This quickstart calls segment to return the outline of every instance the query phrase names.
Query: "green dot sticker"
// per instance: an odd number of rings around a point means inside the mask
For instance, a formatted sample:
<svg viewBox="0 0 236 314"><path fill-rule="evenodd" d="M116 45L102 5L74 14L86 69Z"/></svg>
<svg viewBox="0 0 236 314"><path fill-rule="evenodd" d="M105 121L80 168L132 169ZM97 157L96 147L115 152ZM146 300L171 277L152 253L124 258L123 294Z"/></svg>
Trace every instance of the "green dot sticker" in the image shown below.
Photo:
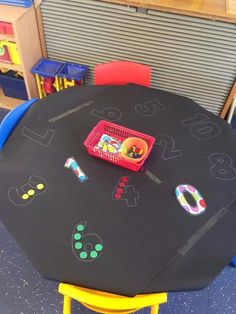
<svg viewBox="0 0 236 314"><path fill-rule="evenodd" d="M80 258L82 259L86 259L88 254L86 254L88 253L84 251L80 253Z"/></svg>
<svg viewBox="0 0 236 314"><path fill-rule="evenodd" d="M91 251L90 256L90 257L94 259L95 258L99 255L98 254L96 251Z"/></svg>
<svg viewBox="0 0 236 314"><path fill-rule="evenodd" d="M82 244L81 242L76 242L75 244L75 248L79 250L81 249L83 245Z"/></svg>
<svg viewBox="0 0 236 314"><path fill-rule="evenodd" d="M76 240L80 240L81 238L81 234L79 233L75 233L74 236L75 241Z"/></svg>
<svg viewBox="0 0 236 314"><path fill-rule="evenodd" d="M103 247L101 244L96 244L95 246L95 250L99 252L102 251Z"/></svg>
<svg viewBox="0 0 236 314"><path fill-rule="evenodd" d="M80 224L77 226L77 230L79 231L83 231L84 229L84 225Z"/></svg>

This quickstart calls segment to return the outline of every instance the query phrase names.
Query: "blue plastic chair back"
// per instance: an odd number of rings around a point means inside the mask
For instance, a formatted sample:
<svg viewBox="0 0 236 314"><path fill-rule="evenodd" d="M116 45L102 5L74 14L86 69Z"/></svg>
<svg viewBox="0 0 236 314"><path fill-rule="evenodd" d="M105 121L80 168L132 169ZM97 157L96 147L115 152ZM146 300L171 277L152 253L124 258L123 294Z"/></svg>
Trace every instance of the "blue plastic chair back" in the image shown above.
<svg viewBox="0 0 236 314"><path fill-rule="evenodd" d="M236 256L234 256L231 262L231 266L236 267Z"/></svg>
<svg viewBox="0 0 236 314"><path fill-rule="evenodd" d="M39 99L33 99L28 101L27 101L9 112L5 117L2 122L0 126L0 151L2 151L4 145L12 132L25 113L31 106L34 102L38 100Z"/></svg>

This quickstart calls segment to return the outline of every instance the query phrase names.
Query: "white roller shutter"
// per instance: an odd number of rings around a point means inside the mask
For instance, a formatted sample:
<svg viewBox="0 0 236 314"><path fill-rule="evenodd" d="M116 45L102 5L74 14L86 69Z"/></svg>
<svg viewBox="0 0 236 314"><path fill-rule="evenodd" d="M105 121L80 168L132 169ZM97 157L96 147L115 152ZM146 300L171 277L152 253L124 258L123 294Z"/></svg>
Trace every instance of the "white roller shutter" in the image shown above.
<svg viewBox="0 0 236 314"><path fill-rule="evenodd" d="M228 23L151 10L147 10L145 14L137 12L137 8L111 4L93 0L44 0L41 6L47 48L49 58L80 63L89 65L90 69L86 82L91 85L93 81L93 69L96 64L114 60L129 60L151 65L152 70L152 86L192 98L205 108L216 114L220 112L236 75L236 25Z"/></svg>

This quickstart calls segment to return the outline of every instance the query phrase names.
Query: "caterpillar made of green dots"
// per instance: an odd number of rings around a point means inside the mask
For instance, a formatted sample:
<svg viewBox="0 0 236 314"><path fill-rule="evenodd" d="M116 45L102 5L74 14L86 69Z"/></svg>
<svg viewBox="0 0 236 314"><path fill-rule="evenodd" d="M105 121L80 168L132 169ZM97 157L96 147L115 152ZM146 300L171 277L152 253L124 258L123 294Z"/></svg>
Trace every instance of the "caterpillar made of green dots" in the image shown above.
<svg viewBox="0 0 236 314"><path fill-rule="evenodd" d="M79 223L75 226L72 236L72 246L74 254L82 261L85 262L89 261L93 261L95 260L102 255L103 251L103 247L104 247L102 239L96 234L92 233L84 234L84 233L87 223L88 222L84 221Z"/></svg>

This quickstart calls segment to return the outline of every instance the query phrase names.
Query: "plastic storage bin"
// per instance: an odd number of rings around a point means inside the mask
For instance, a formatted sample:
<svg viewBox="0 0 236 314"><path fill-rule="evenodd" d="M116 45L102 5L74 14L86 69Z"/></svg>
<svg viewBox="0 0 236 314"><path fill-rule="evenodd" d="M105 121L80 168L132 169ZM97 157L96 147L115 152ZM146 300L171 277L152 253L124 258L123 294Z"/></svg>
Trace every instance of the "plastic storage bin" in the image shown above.
<svg viewBox="0 0 236 314"><path fill-rule="evenodd" d="M120 126L104 120L101 120L92 130L84 142L85 147L86 147L89 154L98 158L103 159L107 161L122 167L129 169L133 171L139 171L142 166L150 153L152 149L155 139L154 137ZM116 154L108 152L109 151L104 152L104 151L97 147L98 142L103 134L109 135L121 141L122 142L126 139L130 137L134 137L143 139L148 144L148 150L144 158L138 163L132 162L123 157L120 153Z"/></svg>
<svg viewBox="0 0 236 314"><path fill-rule="evenodd" d="M32 0L0 0L0 4L12 5L14 6L29 7L33 5L34 1Z"/></svg>
<svg viewBox="0 0 236 314"><path fill-rule="evenodd" d="M88 67L84 65L79 65L79 64L50 60L43 58L38 61L31 70L32 73L35 74L36 78L39 95L41 99L53 93L64 89L70 87L77 85L83 85L83 79L88 69Z"/></svg>
<svg viewBox="0 0 236 314"><path fill-rule="evenodd" d="M4 34L13 35L13 28L11 23L3 22L0 21L0 34Z"/></svg>
<svg viewBox="0 0 236 314"><path fill-rule="evenodd" d="M84 78L85 75L88 70L88 66L84 65L81 65L72 63L68 63L66 62L57 74L58 77L65 78L69 80L72 80L79 81Z"/></svg>
<svg viewBox="0 0 236 314"><path fill-rule="evenodd" d="M36 64L31 70L32 73L35 74L36 78L39 95L41 99L51 94L60 90L60 85L58 77L56 75L61 68L62 68L63 64L62 62L50 60L44 58L39 60Z"/></svg>
<svg viewBox="0 0 236 314"><path fill-rule="evenodd" d="M10 97L16 98L24 100L28 100L27 92L26 89L24 81L24 79L19 77L15 77L15 72L13 71L8 71L8 72L4 74L0 73L0 85L2 88L4 95Z"/></svg>
<svg viewBox="0 0 236 314"><path fill-rule="evenodd" d="M36 64L31 70L32 73L37 74L43 77L50 78L52 78L56 76L58 72L62 67L64 63L57 61L50 60L46 59L40 59Z"/></svg>

